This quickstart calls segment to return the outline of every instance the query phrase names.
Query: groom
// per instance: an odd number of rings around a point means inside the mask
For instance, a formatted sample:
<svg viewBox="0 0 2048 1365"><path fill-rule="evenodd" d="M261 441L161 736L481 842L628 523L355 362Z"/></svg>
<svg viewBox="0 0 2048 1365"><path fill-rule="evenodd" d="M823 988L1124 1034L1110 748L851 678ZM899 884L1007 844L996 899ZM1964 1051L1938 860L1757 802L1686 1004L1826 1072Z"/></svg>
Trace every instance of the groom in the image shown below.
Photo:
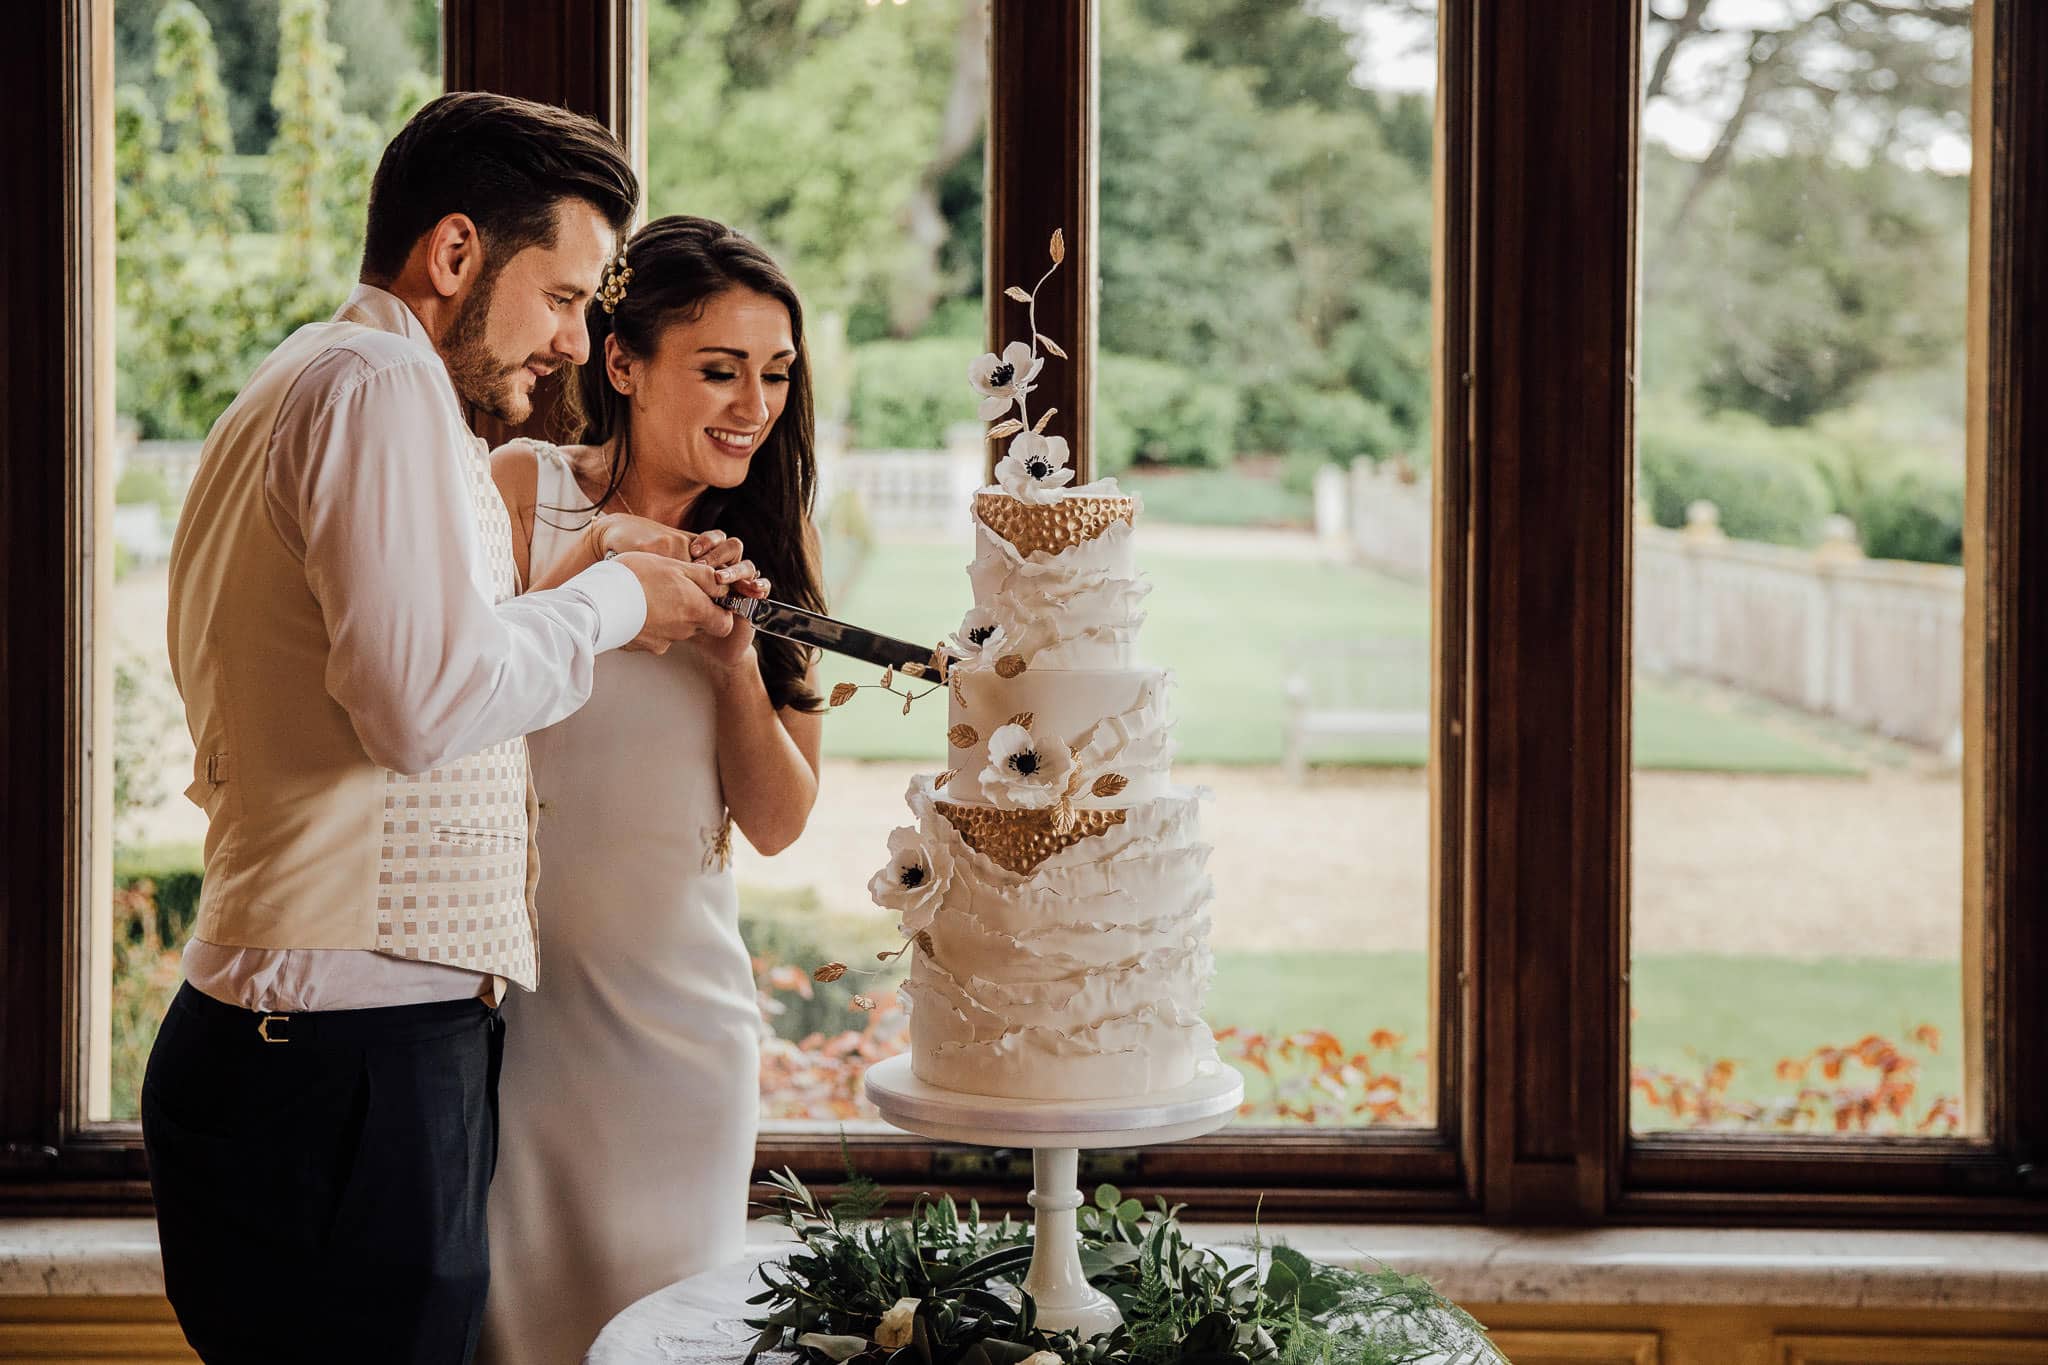
<svg viewBox="0 0 2048 1365"><path fill-rule="evenodd" d="M588 699L597 654L728 632L712 569L650 554L624 553L555 589L518 596L508 519L461 404L519 423L542 376L588 355L583 316L637 204L638 184L618 143L593 121L502 96L460 92L427 104L386 148L371 188L361 282L333 321L301 328L266 359L211 431L173 544L169 652L198 752L189 796L208 813L203 896L184 974L149 1061L140 1106L169 1297L188 1338L205 1361L466 1362L476 1342L486 1287L485 1203L495 1158L500 999L508 984L536 985L526 733L563 719Z"/></svg>

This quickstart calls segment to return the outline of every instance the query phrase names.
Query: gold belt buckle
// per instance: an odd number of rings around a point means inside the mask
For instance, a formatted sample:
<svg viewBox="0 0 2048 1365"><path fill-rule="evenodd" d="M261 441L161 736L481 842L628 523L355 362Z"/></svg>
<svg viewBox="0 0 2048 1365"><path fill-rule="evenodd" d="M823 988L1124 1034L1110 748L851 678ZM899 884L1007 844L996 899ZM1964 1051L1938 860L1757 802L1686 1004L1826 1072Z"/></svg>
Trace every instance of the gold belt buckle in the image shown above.
<svg viewBox="0 0 2048 1365"><path fill-rule="evenodd" d="M265 1043L278 1044L289 1042L288 1029L290 1016L279 1014L266 1014L259 1022L257 1033ZM283 1025L286 1031L274 1036L270 1030L273 1024Z"/></svg>

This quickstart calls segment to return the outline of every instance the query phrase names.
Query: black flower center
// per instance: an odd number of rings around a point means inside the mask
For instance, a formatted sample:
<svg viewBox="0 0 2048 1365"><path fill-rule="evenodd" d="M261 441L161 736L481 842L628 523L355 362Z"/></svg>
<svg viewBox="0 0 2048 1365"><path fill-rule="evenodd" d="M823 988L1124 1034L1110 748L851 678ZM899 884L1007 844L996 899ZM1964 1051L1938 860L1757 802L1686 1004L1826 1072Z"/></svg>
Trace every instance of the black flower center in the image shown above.
<svg viewBox="0 0 2048 1365"><path fill-rule="evenodd" d="M1048 477L1052 471L1052 467L1045 459L1035 457L1026 462L1026 472L1035 480L1042 480Z"/></svg>
<svg viewBox="0 0 2048 1365"><path fill-rule="evenodd" d="M978 647L986 643L994 632L995 627L990 625L971 628L967 633L968 641Z"/></svg>
<svg viewBox="0 0 2048 1365"><path fill-rule="evenodd" d="M992 370L988 377L991 387L1001 387L1010 384L1015 374L1015 369L1013 365L1004 362Z"/></svg>
<svg viewBox="0 0 2048 1365"><path fill-rule="evenodd" d="M1035 752L1027 750L1008 757L1008 766L1021 776L1031 776L1039 769L1040 763L1039 757Z"/></svg>
<svg viewBox="0 0 2048 1365"><path fill-rule="evenodd" d="M915 864L904 865L900 870L900 881L905 888L914 889L919 886L925 881L927 874L925 869L921 865Z"/></svg>

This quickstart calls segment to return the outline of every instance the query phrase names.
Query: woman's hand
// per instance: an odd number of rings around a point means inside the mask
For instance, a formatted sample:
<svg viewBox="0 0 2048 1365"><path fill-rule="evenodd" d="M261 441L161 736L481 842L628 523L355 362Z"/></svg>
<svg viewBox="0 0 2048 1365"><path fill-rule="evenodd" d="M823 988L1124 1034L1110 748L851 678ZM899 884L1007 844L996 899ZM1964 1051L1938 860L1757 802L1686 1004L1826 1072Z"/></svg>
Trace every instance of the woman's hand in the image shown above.
<svg viewBox="0 0 2048 1365"><path fill-rule="evenodd" d="M756 567L745 557L742 541L719 530L712 529L696 534L691 540L688 557L694 562L706 565L716 571L718 582L729 586L732 591L748 597L765 598L770 588L766 579L758 577Z"/></svg>
<svg viewBox="0 0 2048 1365"><path fill-rule="evenodd" d="M757 576L755 566L745 556L742 541L714 528L694 535L690 548L692 562L714 569L718 582L734 593L751 598L767 598L772 585L766 578ZM745 679L749 674L758 671L758 656L754 648L754 627L743 617L735 616L733 631L722 637L700 637L697 644L720 686Z"/></svg>

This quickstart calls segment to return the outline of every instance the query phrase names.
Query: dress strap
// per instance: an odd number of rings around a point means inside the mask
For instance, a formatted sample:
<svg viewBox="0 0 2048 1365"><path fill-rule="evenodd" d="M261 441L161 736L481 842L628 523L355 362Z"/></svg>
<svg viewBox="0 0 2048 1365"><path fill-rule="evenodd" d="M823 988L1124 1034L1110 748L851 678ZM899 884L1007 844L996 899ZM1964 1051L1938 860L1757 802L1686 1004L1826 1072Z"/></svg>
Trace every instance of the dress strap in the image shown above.
<svg viewBox="0 0 2048 1365"><path fill-rule="evenodd" d="M529 561L537 575L541 566L552 564L570 540L587 526L594 514L588 508L589 500L578 483L568 457L557 445L531 438L520 438L532 451L536 461L536 503L533 514Z"/></svg>

